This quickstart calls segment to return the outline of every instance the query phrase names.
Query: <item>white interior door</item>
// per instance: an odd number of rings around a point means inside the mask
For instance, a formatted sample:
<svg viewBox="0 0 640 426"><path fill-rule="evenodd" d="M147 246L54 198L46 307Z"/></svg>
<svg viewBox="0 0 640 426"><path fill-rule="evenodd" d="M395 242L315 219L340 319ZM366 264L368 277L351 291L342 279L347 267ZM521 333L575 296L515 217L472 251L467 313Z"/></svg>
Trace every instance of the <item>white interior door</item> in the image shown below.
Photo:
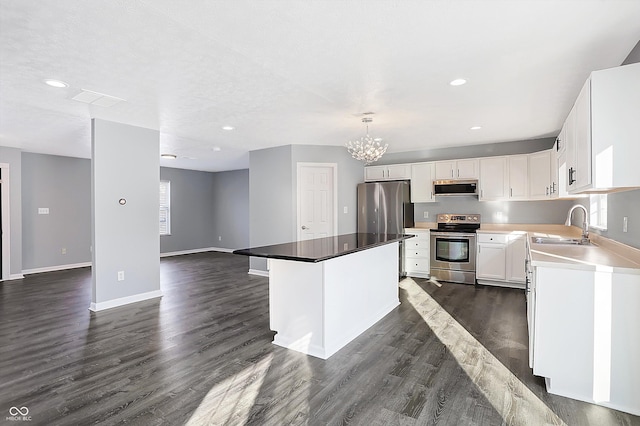
<svg viewBox="0 0 640 426"><path fill-rule="evenodd" d="M297 240L302 240L326 237L336 235L337 219L337 164L315 163L298 163L297 170L297 191L298 197L297 210Z"/></svg>

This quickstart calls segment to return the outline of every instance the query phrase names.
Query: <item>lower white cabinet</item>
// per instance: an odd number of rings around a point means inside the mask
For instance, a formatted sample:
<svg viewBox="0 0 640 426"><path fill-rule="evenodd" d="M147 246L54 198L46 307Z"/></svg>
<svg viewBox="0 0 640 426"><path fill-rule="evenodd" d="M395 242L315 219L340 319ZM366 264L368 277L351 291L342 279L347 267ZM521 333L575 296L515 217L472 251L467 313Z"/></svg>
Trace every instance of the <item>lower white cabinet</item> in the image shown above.
<svg viewBox="0 0 640 426"><path fill-rule="evenodd" d="M430 231L427 229L411 228L407 228L404 233L415 235L415 237L408 239L403 242L404 250L404 263L407 276L423 278L430 278Z"/></svg>
<svg viewBox="0 0 640 426"><path fill-rule="evenodd" d="M640 337L640 274L618 273L607 268L603 271L593 269L586 266L584 271L569 264L567 268L538 265L534 262L535 301L533 327L533 355L532 359L533 375L545 377L547 392L601 405L640 416Z"/></svg>
<svg viewBox="0 0 640 426"><path fill-rule="evenodd" d="M525 288L526 233L490 233L478 232L477 237L476 280L480 284L519 288Z"/></svg>

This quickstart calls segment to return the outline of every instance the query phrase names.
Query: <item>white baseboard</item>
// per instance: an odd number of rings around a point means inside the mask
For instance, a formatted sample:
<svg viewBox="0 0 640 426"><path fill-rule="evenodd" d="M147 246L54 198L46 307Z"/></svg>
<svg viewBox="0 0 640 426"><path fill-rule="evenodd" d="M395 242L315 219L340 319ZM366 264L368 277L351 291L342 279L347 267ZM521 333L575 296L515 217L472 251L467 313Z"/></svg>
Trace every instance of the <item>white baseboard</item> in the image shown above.
<svg viewBox="0 0 640 426"><path fill-rule="evenodd" d="M164 257L176 256L180 255L193 254L213 251L218 252L232 253L234 249L223 248L211 247L203 248L186 250L162 253L160 255L161 258Z"/></svg>
<svg viewBox="0 0 640 426"><path fill-rule="evenodd" d="M125 297L97 303L92 302L90 305L89 310L96 312L117 307L145 300L161 297L164 295L161 290L154 291L143 293Z"/></svg>
<svg viewBox="0 0 640 426"><path fill-rule="evenodd" d="M92 266L92 262L84 262L80 263L72 264L59 265L47 267L36 268L30 269L26 269L22 271L24 276L25 275L38 273L58 271Z"/></svg>
<svg viewBox="0 0 640 426"><path fill-rule="evenodd" d="M7 280L12 280L23 279L24 277L24 275L22 274L10 274Z"/></svg>
<svg viewBox="0 0 640 426"><path fill-rule="evenodd" d="M270 272L257 269L252 269L250 268L248 272L248 274L266 277L268 278L269 277L269 273Z"/></svg>

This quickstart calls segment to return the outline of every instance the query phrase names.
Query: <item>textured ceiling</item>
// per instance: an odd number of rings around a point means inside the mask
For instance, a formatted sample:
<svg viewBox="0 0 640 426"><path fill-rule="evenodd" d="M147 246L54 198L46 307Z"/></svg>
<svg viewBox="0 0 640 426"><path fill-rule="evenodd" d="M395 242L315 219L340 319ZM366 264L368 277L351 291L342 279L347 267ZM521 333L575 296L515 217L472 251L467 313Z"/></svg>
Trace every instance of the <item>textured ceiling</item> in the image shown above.
<svg viewBox="0 0 640 426"><path fill-rule="evenodd" d="M248 151L286 144L341 145L364 134L360 113L375 111L370 133L390 143L389 152L532 139L556 135L590 71L619 65L640 39L640 0L433 1L172 1L168 0L70 1L3 0L0 4L0 145L36 152L90 158L90 118L94 117L160 130L161 151L178 154L178 161L162 160L160 164L189 169L216 171L248 167ZM127 100L107 109L70 99L85 89ZM49 78L64 80L70 87L58 90L42 83ZM461 77L469 80L465 86L452 87L448 81ZM224 124L236 127L232 132L220 129Z"/></svg>

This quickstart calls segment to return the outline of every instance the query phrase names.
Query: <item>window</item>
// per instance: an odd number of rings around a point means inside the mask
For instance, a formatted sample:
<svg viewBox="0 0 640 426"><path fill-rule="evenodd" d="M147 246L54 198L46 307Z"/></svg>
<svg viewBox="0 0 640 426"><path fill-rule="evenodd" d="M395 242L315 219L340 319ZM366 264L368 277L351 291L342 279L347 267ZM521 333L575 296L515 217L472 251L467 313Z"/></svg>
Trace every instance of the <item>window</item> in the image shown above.
<svg viewBox="0 0 640 426"><path fill-rule="evenodd" d="M170 181L160 181L159 192L160 205L159 212L159 221L160 235L170 235L171 230L170 211Z"/></svg>
<svg viewBox="0 0 640 426"><path fill-rule="evenodd" d="M607 228L607 194L590 194L590 226L597 229L606 230Z"/></svg>

